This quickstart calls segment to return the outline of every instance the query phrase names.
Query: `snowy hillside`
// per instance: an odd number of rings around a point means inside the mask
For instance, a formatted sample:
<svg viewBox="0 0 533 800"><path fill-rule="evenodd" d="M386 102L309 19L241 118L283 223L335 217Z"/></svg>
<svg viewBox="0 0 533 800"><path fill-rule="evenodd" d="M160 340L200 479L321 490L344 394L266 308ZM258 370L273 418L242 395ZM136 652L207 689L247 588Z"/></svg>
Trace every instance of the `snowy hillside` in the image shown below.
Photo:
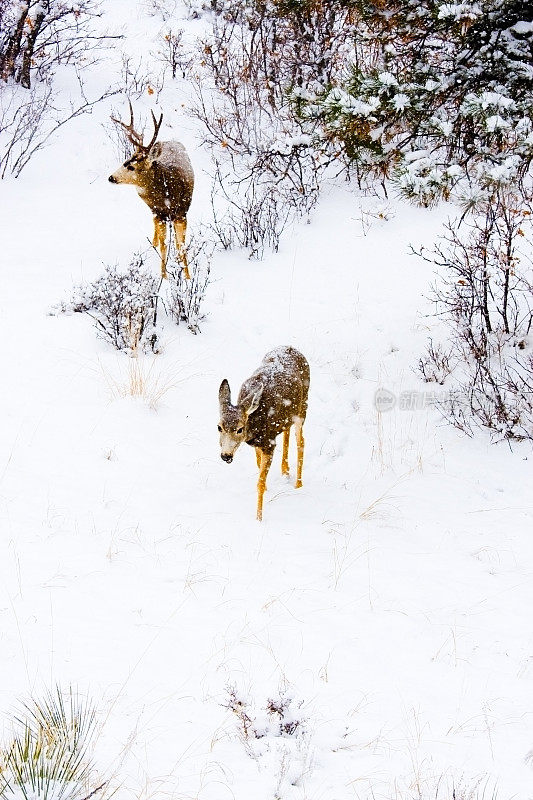
<svg viewBox="0 0 533 800"><path fill-rule="evenodd" d="M276 253L254 262L241 250L214 253L200 334L162 319L160 354L138 355L137 364L149 388L147 399L127 396L132 359L97 337L91 318L82 314L50 316L50 308L72 295L74 285L97 278L104 263L126 265L141 250L156 275L160 264L150 245L152 217L133 189L107 182L122 159L110 132L110 113L127 116L126 95L115 95L61 128L19 176L0 180L2 212L0 295L3 389L0 395L0 701L5 739L16 702L60 682L95 700L102 725L95 761L122 797L216 800L316 800L434 798L533 798L533 632L533 565L530 443L492 444L484 431L470 439L445 424L430 400L434 385L423 383L415 368L428 336L438 328L426 298L434 276L430 266L410 251L434 243L454 208L419 209L392 195L386 200L336 180L325 187L309 222L291 223ZM297 450L291 438L291 481L280 475L281 441L270 473L262 523L255 520L257 470L253 448L241 446L231 466L221 461L217 430L219 384L227 377L234 395L268 350L289 343L305 353L312 369L302 489L293 489ZM120 79L122 52L141 62L146 73L158 75L157 40L165 25L154 1L105 0L101 28L123 34L102 62L84 75L89 92ZM167 76L161 93L143 95L136 105L140 114L163 110L162 139L180 138L196 170L196 188L188 218L191 233L204 231L210 218L210 162L195 120L187 114L193 91L185 78ZM204 24L179 6L174 14L192 43ZM378 388L395 394L395 408L382 411L373 402Z"/></svg>

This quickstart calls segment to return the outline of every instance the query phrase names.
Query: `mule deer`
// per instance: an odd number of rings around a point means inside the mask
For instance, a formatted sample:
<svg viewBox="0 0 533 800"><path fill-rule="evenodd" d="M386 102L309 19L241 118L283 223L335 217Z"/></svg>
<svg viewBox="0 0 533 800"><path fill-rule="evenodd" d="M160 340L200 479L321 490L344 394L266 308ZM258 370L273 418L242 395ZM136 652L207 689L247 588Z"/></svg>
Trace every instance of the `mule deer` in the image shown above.
<svg viewBox="0 0 533 800"><path fill-rule="evenodd" d="M289 473L288 456L290 428L294 423L297 443L297 468L295 488L301 488L304 448L303 425L306 417L310 372L308 362L300 352L291 347L280 347L266 354L261 365L242 385L236 405L232 405L230 387L226 378L222 381L219 391L220 419L218 429L220 436L221 458L230 464L238 447L243 441L255 448L257 464L259 471L257 509L257 519L262 520L263 495L266 489L266 478L271 465L278 435L283 431L283 449L281 471L284 476Z"/></svg>
<svg viewBox="0 0 533 800"><path fill-rule="evenodd" d="M167 248L168 234L166 225L173 224L177 250L184 267L185 278L190 278L185 251L186 216L191 202L194 184L194 173L187 153L183 145L177 141L156 142L162 121L163 115L157 120L151 111L155 131L148 145L143 144L143 136L135 131L133 111L130 101L130 122L127 124L112 117L112 121L123 127L129 141L135 148L133 155L117 170L109 178L110 182L118 184L131 184L135 186L139 195L151 210L154 216L154 233L153 244L161 254L161 276L166 278Z"/></svg>

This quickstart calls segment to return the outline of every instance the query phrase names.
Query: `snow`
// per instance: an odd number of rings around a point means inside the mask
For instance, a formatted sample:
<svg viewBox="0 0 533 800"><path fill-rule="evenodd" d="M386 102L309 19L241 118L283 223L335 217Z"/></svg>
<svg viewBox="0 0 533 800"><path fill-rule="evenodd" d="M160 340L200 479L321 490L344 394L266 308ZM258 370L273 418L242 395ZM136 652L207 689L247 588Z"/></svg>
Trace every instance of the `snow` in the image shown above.
<svg viewBox="0 0 533 800"><path fill-rule="evenodd" d="M402 93L397 93L392 100L392 103L396 111L400 112L410 105L410 98L406 94Z"/></svg>
<svg viewBox="0 0 533 800"><path fill-rule="evenodd" d="M497 130L502 130L509 129L511 126L509 122L499 115L497 113L496 115L492 115L486 118L485 123L486 128L488 132L493 132Z"/></svg>
<svg viewBox="0 0 533 800"><path fill-rule="evenodd" d="M533 22L528 22L523 20L516 23L509 29L513 31L517 34L524 36L526 36L533 33Z"/></svg>
<svg viewBox="0 0 533 800"><path fill-rule="evenodd" d="M378 81L384 86L390 87L391 86L396 86L398 82L394 76L389 72L383 72L378 75Z"/></svg>
<svg viewBox="0 0 533 800"><path fill-rule="evenodd" d="M52 780L46 783L47 789L46 800L81 800L87 796L87 789L83 784L69 781ZM5 795L12 800L42 800L43 794L38 788L29 783L23 784L23 788L14 788Z"/></svg>
<svg viewBox="0 0 533 800"><path fill-rule="evenodd" d="M0 403L0 710L10 715L17 700L60 681L90 695L99 707L102 730L95 758L105 778L112 773L118 795L240 800L436 797L437 786L460 788L526 800L532 797L533 688L531 447L492 445L482 433L470 440L443 424L414 368L429 335L440 334L426 296L434 277L424 262L410 254L410 245L432 247L453 207L421 210L390 197L388 218L376 212L384 202L343 184L326 188L309 224L296 224L283 236L279 253L253 263L239 251L216 254L200 335L165 321L162 354L141 360L146 373L166 388L156 405L114 391L126 383L131 360L96 337L90 318L78 314L49 316L50 306L70 296L74 285L98 277L104 264L126 263L141 248L157 274L159 258L150 249L151 216L134 192L116 192L106 179L119 160L107 133L110 104L65 126L18 178L0 182L3 213L0 323L4 377ZM293 489L296 451L291 440L291 482L280 475L281 441L270 472L262 524L255 521L257 468L252 448L240 448L230 470L219 458L218 387L225 376L236 390L271 348L287 343L299 348L312 366L302 489ZM209 219L210 162L186 109L189 86L168 80L160 98L163 138L183 141L197 175L189 229L203 230ZM125 30L119 48L149 61L161 23L148 2L106 1L102 25ZM289 699L286 722L300 723L293 734L281 731L267 704L283 696ZM260 736L243 731L242 720L227 704L233 686ZM398 400L389 411L375 409L374 396L379 388ZM193 38L201 21L184 19L179 22ZM138 102L147 119L154 98ZM118 57L105 65L109 74L120 70ZM424 399L406 409L405 396Z"/></svg>
<svg viewBox="0 0 533 800"><path fill-rule="evenodd" d="M480 5L476 3L445 3L440 6L437 18L444 19L451 17L458 21L466 19L471 20L476 20L483 13Z"/></svg>

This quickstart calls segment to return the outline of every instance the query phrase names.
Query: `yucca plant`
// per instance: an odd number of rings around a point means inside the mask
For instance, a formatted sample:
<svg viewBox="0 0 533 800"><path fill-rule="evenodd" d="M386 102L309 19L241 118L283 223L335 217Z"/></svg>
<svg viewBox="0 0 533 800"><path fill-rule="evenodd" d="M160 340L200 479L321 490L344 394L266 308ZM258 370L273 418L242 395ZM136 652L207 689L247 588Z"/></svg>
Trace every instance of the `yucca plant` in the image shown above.
<svg viewBox="0 0 533 800"><path fill-rule="evenodd" d="M105 783L95 787L94 768L91 758L92 747L97 729L96 711L90 702L71 688L64 694L58 686L42 699L34 699L22 705L22 713L14 719L15 724L13 738L6 746L0 747L0 800L86 800L104 789Z"/></svg>

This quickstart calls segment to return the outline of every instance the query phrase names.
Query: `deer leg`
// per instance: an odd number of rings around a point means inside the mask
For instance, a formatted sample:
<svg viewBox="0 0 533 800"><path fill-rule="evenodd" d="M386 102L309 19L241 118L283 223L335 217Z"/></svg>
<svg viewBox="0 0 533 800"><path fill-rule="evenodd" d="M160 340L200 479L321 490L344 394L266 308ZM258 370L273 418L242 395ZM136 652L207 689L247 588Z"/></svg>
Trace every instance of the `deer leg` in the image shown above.
<svg viewBox="0 0 533 800"><path fill-rule="evenodd" d="M174 226L175 238L177 250L184 267L184 276L186 279L190 279L190 275L188 265L185 247L185 241L187 225L186 219L181 220L174 220L173 224Z"/></svg>
<svg viewBox="0 0 533 800"><path fill-rule="evenodd" d="M261 450L261 461L259 477L257 489L258 489L257 506L257 520L262 521L263 496L266 488L266 479L270 466L272 462L273 454L266 454Z"/></svg>
<svg viewBox="0 0 533 800"><path fill-rule="evenodd" d="M154 216L154 237L153 244L155 248L159 250L161 257L161 275L163 279L167 277L166 265L167 263L167 253L166 236L167 238L166 222Z"/></svg>
<svg viewBox="0 0 533 800"><path fill-rule="evenodd" d="M289 475L289 466L288 459L289 447L290 425L283 433L283 451L282 456L281 471L282 475Z"/></svg>
<svg viewBox="0 0 533 800"><path fill-rule="evenodd" d="M257 466L260 470L261 468L261 464L262 452L260 448L256 447L255 449ZM265 478L264 491L268 491L268 489L266 483L266 475Z"/></svg>
<svg viewBox="0 0 533 800"><path fill-rule="evenodd" d="M297 448L297 474L295 488L302 488L302 473L304 453L303 420L302 418L295 418L295 429Z"/></svg>

